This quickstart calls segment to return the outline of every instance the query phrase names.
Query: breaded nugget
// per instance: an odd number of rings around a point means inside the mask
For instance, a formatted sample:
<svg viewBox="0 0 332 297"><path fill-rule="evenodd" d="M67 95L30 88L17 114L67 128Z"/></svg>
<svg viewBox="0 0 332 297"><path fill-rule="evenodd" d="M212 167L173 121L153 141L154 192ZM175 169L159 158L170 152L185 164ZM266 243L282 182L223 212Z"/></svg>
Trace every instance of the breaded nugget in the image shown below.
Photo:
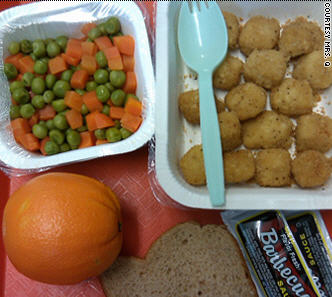
<svg viewBox="0 0 332 297"><path fill-rule="evenodd" d="M242 144L241 133L241 125L236 113L232 112L223 112L218 114L219 124L220 128L220 132L222 140L223 151L229 151L233 150L238 147Z"/></svg>
<svg viewBox="0 0 332 297"><path fill-rule="evenodd" d="M199 91L197 90L191 90L193 91L188 91L180 94L179 99L178 101L180 110L187 121L193 124L199 124L200 122L199 98ZM215 98L215 99L217 110L218 113L226 109L225 108L224 102Z"/></svg>
<svg viewBox="0 0 332 297"><path fill-rule="evenodd" d="M228 45L230 49L236 49L238 46L238 40L240 32L240 25L237 16L229 12L225 11L223 11L223 15L226 22L228 33Z"/></svg>
<svg viewBox="0 0 332 297"><path fill-rule="evenodd" d="M240 151L225 153L224 156L224 169L225 179L226 183L240 183L245 182L253 178L255 174L255 161L253 155L251 151L245 150L240 150Z"/></svg>
<svg viewBox="0 0 332 297"><path fill-rule="evenodd" d="M332 119L327 116L323 116L314 112L313 114L307 115L302 116L297 119L296 136L296 148L298 152L309 150L315 150L319 151L323 153L328 152L332 147Z"/></svg>
<svg viewBox="0 0 332 297"><path fill-rule="evenodd" d="M307 80L310 84L313 89L325 89L332 85L332 67L324 67L324 53L321 49L321 51L314 51L311 53L300 58L298 62L295 65L293 73L293 77L300 80ZM332 56L327 59L332 63Z"/></svg>
<svg viewBox="0 0 332 297"><path fill-rule="evenodd" d="M285 26L282 32L279 43L279 47L280 51L284 53L288 57L294 58L303 54L307 54L315 50L320 50L323 48L324 40L324 34L318 24L309 21L303 17L300 17Z"/></svg>
<svg viewBox="0 0 332 297"><path fill-rule="evenodd" d="M216 70L214 73L213 80L213 84L215 88L217 88L225 90L229 90L235 86L239 84L243 70L243 63L239 58L229 55L228 55L224 61L220 65Z"/></svg>
<svg viewBox="0 0 332 297"><path fill-rule="evenodd" d="M256 179L257 183L261 186L268 187L278 187L289 186L291 183L291 159L290 155L288 151L283 149L269 149L267 150L263 150L259 152L256 157Z"/></svg>
<svg viewBox="0 0 332 297"><path fill-rule="evenodd" d="M235 112L241 121L249 119L254 118L259 114L265 110L266 103L267 99L267 94L265 90L261 87L249 82L249 83L242 84L234 88L226 95L225 99L225 103L228 109Z"/></svg>
<svg viewBox="0 0 332 297"><path fill-rule="evenodd" d="M262 16L254 16L248 20L242 29L239 38L239 44L241 52L247 56L251 54L254 49L273 49L278 44L280 33L280 25L278 20L274 18L269 18Z"/></svg>
<svg viewBox="0 0 332 297"><path fill-rule="evenodd" d="M279 85L282 81L285 75L287 67L287 63L285 57L281 52L274 50L254 50L247 59L247 60L244 66L244 76L247 82L253 82L267 89L270 89Z"/></svg>
<svg viewBox="0 0 332 297"><path fill-rule="evenodd" d="M291 120L287 117L283 115L277 113L273 111L265 111L255 119L249 120L243 124L243 142L246 147L250 149L259 149L278 148L282 148L289 149L292 143L292 139L291 137L293 130L293 124Z"/></svg>
<svg viewBox="0 0 332 297"><path fill-rule="evenodd" d="M180 168L184 178L186 181L188 183L195 186L201 186L206 185L206 179L204 163L204 158L203 154L202 145L196 145L189 150L180 160Z"/></svg>
<svg viewBox="0 0 332 297"><path fill-rule="evenodd" d="M296 182L300 187L305 188L309 188L321 186L325 184L328 180L331 174L331 168L328 160L325 155L317 151L312 150L308 150L301 153L292 162L292 173L294 177Z"/></svg>
<svg viewBox="0 0 332 297"><path fill-rule="evenodd" d="M315 103L315 100L312 89L307 81L303 80L297 80L290 78L286 78L279 87L274 88L271 93L270 100L272 109L283 114L290 116L297 116L306 114L311 113Z"/></svg>

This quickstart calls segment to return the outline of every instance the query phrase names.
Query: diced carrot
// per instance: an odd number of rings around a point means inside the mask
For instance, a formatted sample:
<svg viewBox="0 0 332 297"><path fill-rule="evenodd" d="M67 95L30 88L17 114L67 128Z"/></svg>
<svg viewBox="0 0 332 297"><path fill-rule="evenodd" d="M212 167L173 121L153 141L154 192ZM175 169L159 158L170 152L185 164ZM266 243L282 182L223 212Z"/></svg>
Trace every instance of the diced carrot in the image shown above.
<svg viewBox="0 0 332 297"><path fill-rule="evenodd" d="M66 70L68 69L65 59L61 56L57 56L49 60L49 69L50 73L55 75L61 73Z"/></svg>
<svg viewBox="0 0 332 297"><path fill-rule="evenodd" d="M113 37L113 42L115 46L119 49L120 53L125 55L132 56L134 55L135 49L135 41L133 37L129 35L126 35L122 36L117 36Z"/></svg>
<svg viewBox="0 0 332 297"><path fill-rule="evenodd" d="M110 117L100 112L96 111L91 113L86 116L86 120L87 126L89 131L93 131L98 129L102 129L114 126L116 124L115 123Z"/></svg>
<svg viewBox="0 0 332 297"><path fill-rule="evenodd" d="M112 41L111 41L109 37L105 36L100 36L102 37L99 37L94 40L99 50L104 51L105 49L113 47Z"/></svg>
<svg viewBox="0 0 332 297"><path fill-rule="evenodd" d="M39 119L39 113L38 111L28 120L30 121L28 121L31 128L36 124L38 123Z"/></svg>
<svg viewBox="0 0 332 297"><path fill-rule="evenodd" d="M23 54L21 53L17 53L19 54L9 56L6 58L5 59L5 63L9 63L14 65L18 70L19 68L19 61L23 56Z"/></svg>
<svg viewBox="0 0 332 297"><path fill-rule="evenodd" d="M107 144L109 142L106 140L101 140L97 139L96 142L96 146L104 144Z"/></svg>
<svg viewBox="0 0 332 297"><path fill-rule="evenodd" d="M31 57L32 56L24 56L18 61L19 67L18 66L20 73L32 72L31 73L35 72L34 71L34 66L35 62L34 61Z"/></svg>
<svg viewBox="0 0 332 297"><path fill-rule="evenodd" d="M142 108L143 108L142 104L143 103L138 100L134 98L129 96L129 97L125 105L125 109L124 107L125 112L129 113L136 116L141 116L142 114Z"/></svg>
<svg viewBox="0 0 332 297"><path fill-rule="evenodd" d="M47 136L47 137L42 140L41 139L40 146L40 150L43 155L46 156L47 154L45 150L45 146L46 144L50 139L51 138Z"/></svg>
<svg viewBox="0 0 332 297"><path fill-rule="evenodd" d="M31 132L31 127L29 124L28 120L23 118L18 118L16 119L11 121L11 126L13 130L13 135L17 142L21 143L20 137L24 134Z"/></svg>
<svg viewBox="0 0 332 297"><path fill-rule="evenodd" d="M11 97L11 101L12 105L18 105L18 103L12 98L14 97Z"/></svg>
<svg viewBox="0 0 332 297"><path fill-rule="evenodd" d="M83 101L84 103L87 107L90 112L98 111L102 111L103 107L103 104L98 100L97 96L96 91L92 91L88 92L83 95Z"/></svg>
<svg viewBox="0 0 332 297"><path fill-rule="evenodd" d="M103 50L104 53L107 59L109 68L112 70L123 70L123 64L121 55L119 51L116 47L111 47Z"/></svg>
<svg viewBox="0 0 332 297"><path fill-rule="evenodd" d="M123 67L124 67L123 69L125 72L132 71L130 72L134 71L135 65L135 60L134 56L132 56L122 55Z"/></svg>
<svg viewBox="0 0 332 297"><path fill-rule="evenodd" d="M75 39L69 39L67 43L67 45L65 54L69 56L77 59L81 59L82 55L82 41Z"/></svg>
<svg viewBox="0 0 332 297"><path fill-rule="evenodd" d="M21 143L24 147L26 149L33 152L33 151L37 151L40 150L40 142L38 138L36 137L31 133L28 133L21 135L20 138Z"/></svg>
<svg viewBox="0 0 332 297"><path fill-rule="evenodd" d="M80 62L80 58L75 58L67 55L63 53L62 52L61 56L65 61L68 64L73 66L77 66Z"/></svg>
<svg viewBox="0 0 332 297"><path fill-rule="evenodd" d="M65 104L69 107L76 110L76 111L80 112L83 104L83 100L81 95L74 91L67 91L65 95L64 101L65 99Z"/></svg>
<svg viewBox="0 0 332 297"><path fill-rule="evenodd" d="M85 89L86 84L89 78L89 74L87 70L83 69L81 69L76 71L75 71L73 75L72 74L71 82L71 86L76 89Z"/></svg>
<svg viewBox="0 0 332 297"><path fill-rule="evenodd" d="M39 110L39 119L43 121L46 121L52 119L56 116L56 112L54 108L50 105L49 104L44 107L44 108Z"/></svg>
<svg viewBox="0 0 332 297"><path fill-rule="evenodd" d="M71 109L66 112L65 116L68 123L72 129L77 129L83 126L83 118L80 112L74 109Z"/></svg>
<svg viewBox="0 0 332 297"><path fill-rule="evenodd" d="M120 120L122 117L124 113L124 108L122 107L112 106L110 109L110 116L112 119L116 119Z"/></svg>
<svg viewBox="0 0 332 297"><path fill-rule="evenodd" d="M95 55L97 52L97 47L95 43L86 41L84 42L82 42L82 56L86 55L91 56L95 56Z"/></svg>
<svg viewBox="0 0 332 297"><path fill-rule="evenodd" d="M94 133L91 131L86 131L81 133L80 134L81 138L81 142L79 148L79 149L84 148L90 147L95 145L96 141L96 139Z"/></svg>
<svg viewBox="0 0 332 297"><path fill-rule="evenodd" d="M92 29L98 26L94 23L86 23L86 25L85 23L81 29L81 32L86 36L88 36L88 34L90 31Z"/></svg>
<svg viewBox="0 0 332 297"><path fill-rule="evenodd" d="M126 75L126 79L125 83L123 87L124 92L126 92L128 94L135 94L136 92L137 85L136 74L133 72L127 72Z"/></svg>
<svg viewBox="0 0 332 297"><path fill-rule="evenodd" d="M19 73L15 80L17 81L21 81L23 77L23 74L21 73Z"/></svg>
<svg viewBox="0 0 332 297"><path fill-rule="evenodd" d="M87 71L89 75L93 75L96 71L98 66L95 56L91 56L85 55L83 57L82 55L81 66L81 67Z"/></svg>
<svg viewBox="0 0 332 297"><path fill-rule="evenodd" d="M140 116L135 116L129 113L127 113L125 112L121 120L121 123L122 127L128 130L133 133L137 131L140 126L142 122L142 117Z"/></svg>

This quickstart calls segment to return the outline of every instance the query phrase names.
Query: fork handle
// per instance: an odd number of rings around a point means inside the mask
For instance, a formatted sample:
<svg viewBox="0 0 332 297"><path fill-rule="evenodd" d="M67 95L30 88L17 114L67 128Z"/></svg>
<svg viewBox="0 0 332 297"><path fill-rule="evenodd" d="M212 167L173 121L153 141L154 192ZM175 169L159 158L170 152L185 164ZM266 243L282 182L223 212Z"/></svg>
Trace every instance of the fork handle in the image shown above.
<svg viewBox="0 0 332 297"><path fill-rule="evenodd" d="M212 71L202 71L199 75L199 83L200 121L202 137L202 142L207 185L210 197L211 204L214 206L222 206L225 202L224 173L222 151L222 144L216 106L214 97L212 79Z"/></svg>

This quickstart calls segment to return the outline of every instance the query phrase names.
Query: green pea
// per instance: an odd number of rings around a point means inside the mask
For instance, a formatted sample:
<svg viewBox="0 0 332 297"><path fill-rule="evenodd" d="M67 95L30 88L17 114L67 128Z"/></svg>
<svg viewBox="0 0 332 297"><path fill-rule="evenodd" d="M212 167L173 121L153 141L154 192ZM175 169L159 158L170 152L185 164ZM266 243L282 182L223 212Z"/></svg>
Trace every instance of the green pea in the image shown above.
<svg viewBox="0 0 332 297"><path fill-rule="evenodd" d="M114 128L110 128L106 130L106 138L108 142L112 143L120 141L122 138L122 137L121 133L119 129L112 127Z"/></svg>
<svg viewBox="0 0 332 297"><path fill-rule="evenodd" d="M76 130L81 133L81 132L85 132L89 130L88 129L86 125L84 125L82 126Z"/></svg>
<svg viewBox="0 0 332 297"><path fill-rule="evenodd" d="M104 114L109 116L110 114L110 106L109 106L105 104L103 107L102 112Z"/></svg>
<svg viewBox="0 0 332 297"><path fill-rule="evenodd" d="M65 51L67 45L68 39L68 37L64 36L58 36L56 39L56 43L59 45L63 52L64 51Z"/></svg>
<svg viewBox="0 0 332 297"><path fill-rule="evenodd" d="M42 125L38 124L36 124L32 127L32 131L35 136L40 139L43 139L47 137L48 133L48 129Z"/></svg>
<svg viewBox="0 0 332 297"><path fill-rule="evenodd" d="M68 143L63 143L62 145L61 143L60 150L62 152L67 152L71 150L71 148Z"/></svg>
<svg viewBox="0 0 332 297"><path fill-rule="evenodd" d="M123 36L125 35L121 32L119 32L115 34L114 33L113 37L118 36Z"/></svg>
<svg viewBox="0 0 332 297"><path fill-rule="evenodd" d="M37 60L34 65L34 71L35 73L43 75L44 74L48 71L48 64L40 60Z"/></svg>
<svg viewBox="0 0 332 297"><path fill-rule="evenodd" d="M103 51L99 51L98 53L97 51L95 58L96 56L96 60L100 68L104 68L108 66L108 62L106 57Z"/></svg>
<svg viewBox="0 0 332 297"><path fill-rule="evenodd" d="M69 69L65 71L64 71L61 76L61 80L65 81L70 82L71 79L74 72L73 70Z"/></svg>
<svg viewBox="0 0 332 297"><path fill-rule="evenodd" d="M56 112L58 112L58 113L62 112L67 109L67 105L65 104L65 100L63 99L57 99L59 100L52 101L52 105Z"/></svg>
<svg viewBox="0 0 332 297"><path fill-rule="evenodd" d="M94 28L93 28L89 31L88 36L91 40L94 40L99 37L103 35L102 34L101 30L97 27L96 27Z"/></svg>
<svg viewBox="0 0 332 297"><path fill-rule="evenodd" d="M48 129L47 125L45 121L39 121L39 123L38 124Z"/></svg>
<svg viewBox="0 0 332 297"><path fill-rule="evenodd" d="M48 38L44 40L44 42L47 46L49 43L56 41L52 38Z"/></svg>
<svg viewBox="0 0 332 297"><path fill-rule="evenodd" d="M40 95L44 93L46 87L45 82L42 78L38 77L36 77L32 80L31 89L34 94Z"/></svg>
<svg viewBox="0 0 332 297"><path fill-rule="evenodd" d="M113 70L115 71L111 71L110 76L110 81L112 85L116 88L120 88L125 84L126 80L126 76L125 72L121 71L117 71Z"/></svg>
<svg viewBox="0 0 332 297"><path fill-rule="evenodd" d="M52 90L48 90L44 92L43 97L44 101L46 104L50 104L55 98L55 95L53 91Z"/></svg>
<svg viewBox="0 0 332 297"><path fill-rule="evenodd" d="M45 56L46 54L46 48L45 43L41 40L37 40L32 43L33 53L37 58L40 58Z"/></svg>
<svg viewBox="0 0 332 297"><path fill-rule="evenodd" d="M109 78L109 74L107 70L103 69L98 69L94 74L94 78L96 82L96 83L100 84L104 84L104 83L108 82Z"/></svg>
<svg viewBox="0 0 332 297"><path fill-rule="evenodd" d="M109 18L106 25L105 24L105 28L107 32L107 33L113 35L117 33L121 30L121 24L118 18L114 17L110 17L112 18Z"/></svg>
<svg viewBox="0 0 332 297"><path fill-rule="evenodd" d="M120 130L122 137L122 139L125 139L131 136L132 134L132 132L124 128L121 128Z"/></svg>
<svg viewBox="0 0 332 297"><path fill-rule="evenodd" d="M11 80L16 78L18 74L18 72L16 68L13 64L9 63L6 63L4 66L4 72L8 80Z"/></svg>
<svg viewBox="0 0 332 297"><path fill-rule="evenodd" d="M52 74L48 74L45 79L46 85L46 86L48 89L52 89L54 86L57 80L57 77L56 76Z"/></svg>
<svg viewBox="0 0 332 297"><path fill-rule="evenodd" d="M66 137L68 134L69 133L73 131L74 131L74 128L73 130L70 126L65 132Z"/></svg>
<svg viewBox="0 0 332 297"><path fill-rule="evenodd" d="M75 89L75 92L82 96L86 93L84 90L80 89Z"/></svg>
<svg viewBox="0 0 332 297"><path fill-rule="evenodd" d="M98 85L95 81L89 81L86 85L86 89L88 92L96 90L96 89Z"/></svg>
<svg viewBox="0 0 332 297"><path fill-rule="evenodd" d="M98 129L94 131L95 137L99 140L105 140L106 138L106 134L104 129Z"/></svg>
<svg viewBox="0 0 332 297"><path fill-rule="evenodd" d="M33 61L37 61L38 59L38 57L33 53L31 53L30 56L31 57Z"/></svg>
<svg viewBox="0 0 332 297"><path fill-rule="evenodd" d="M106 33L105 24L106 23L102 23L97 26L101 33L101 35L106 35L107 31Z"/></svg>
<svg viewBox="0 0 332 297"><path fill-rule="evenodd" d="M26 54L30 54L31 53L33 49L31 41L27 40L23 40L20 42L20 46L22 53Z"/></svg>
<svg viewBox="0 0 332 297"><path fill-rule="evenodd" d="M10 83L10 92L12 93L17 89L24 88L24 84L23 81L14 81Z"/></svg>
<svg viewBox="0 0 332 297"><path fill-rule="evenodd" d="M108 82L103 85L106 86L110 92L111 94L115 89L110 82Z"/></svg>
<svg viewBox="0 0 332 297"><path fill-rule="evenodd" d="M122 127L121 122L122 121L118 120L113 121L115 122L114 128L116 128L120 130Z"/></svg>
<svg viewBox="0 0 332 297"><path fill-rule="evenodd" d="M10 54L13 55L15 55L19 53L20 51L20 44L17 42L11 42L8 49Z"/></svg>
<svg viewBox="0 0 332 297"><path fill-rule="evenodd" d="M57 114L64 115L64 117L69 109L66 109L62 111Z"/></svg>
<svg viewBox="0 0 332 297"><path fill-rule="evenodd" d="M46 154L48 155L52 155L60 153L60 148L58 144L53 141L49 140L51 141L47 141L44 148Z"/></svg>
<svg viewBox="0 0 332 297"><path fill-rule="evenodd" d="M35 108L40 109L42 109L45 105L44 97L40 95L37 95L32 98L32 104Z"/></svg>
<svg viewBox="0 0 332 297"><path fill-rule="evenodd" d="M50 58L46 57L43 57L39 60L47 64L49 63Z"/></svg>
<svg viewBox="0 0 332 297"><path fill-rule="evenodd" d="M35 77L33 73L27 72L23 74L22 81L25 87L26 87L30 88L32 84L32 82Z"/></svg>
<svg viewBox="0 0 332 297"><path fill-rule="evenodd" d="M17 88L19 89L15 89L12 95L13 99L19 104L25 104L29 102L30 100L30 95L28 91L24 88Z"/></svg>
<svg viewBox="0 0 332 297"><path fill-rule="evenodd" d="M64 133L59 130L55 129L52 129L49 133L50 139L54 142L59 145L63 144L65 140L65 136Z"/></svg>
<svg viewBox="0 0 332 297"><path fill-rule="evenodd" d="M47 121L46 124L47 128L50 130L56 129L55 128L54 121L55 120L51 119Z"/></svg>
<svg viewBox="0 0 332 297"><path fill-rule="evenodd" d="M67 91L71 90L71 86L70 85L67 81L59 80L54 84L53 91L56 96L60 98L64 98Z"/></svg>
<svg viewBox="0 0 332 297"><path fill-rule="evenodd" d="M87 38L86 42L87 41L88 42L92 42L95 41L90 38Z"/></svg>
<svg viewBox="0 0 332 297"><path fill-rule="evenodd" d="M68 129L68 124L66 119L64 115L59 115L59 114L55 116L53 120L54 120L54 124L57 129L64 130Z"/></svg>
<svg viewBox="0 0 332 297"><path fill-rule="evenodd" d="M35 109L32 104L29 103L27 104L22 105L20 109L20 113L23 118L27 119L31 118L34 114L35 113Z"/></svg>
<svg viewBox="0 0 332 297"><path fill-rule="evenodd" d="M81 113L82 115L86 115L90 112L89 111L86 105L84 103L81 108Z"/></svg>
<svg viewBox="0 0 332 297"><path fill-rule="evenodd" d="M102 102L102 103L106 103L109 99L110 97L110 93L107 87L103 85L101 85L97 87L96 92L98 100Z"/></svg>
<svg viewBox="0 0 332 297"><path fill-rule="evenodd" d="M76 131L71 131L67 134L66 139L67 141L70 146L73 147L79 146L81 142L81 138L80 134Z"/></svg>
<svg viewBox="0 0 332 297"><path fill-rule="evenodd" d="M59 45L54 41L53 41L48 44L47 45L47 53L50 58L51 58L55 57L61 53L61 49Z"/></svg>
<svg viewBox="0 0 332 297"><path fill-rule="evenodd" d="M10 108L10 119L13 120L20 117L21 116L20 111L20 106L15 105L11 105Z"/></svg>
<svg viewBox="0 0 332 297"><path fill-rule="evenodd" d="M114 105L117 106L123 106L124 104L126 95L124 91L122 90L116 90L112 93L111 98L111 100Z"/></svg>

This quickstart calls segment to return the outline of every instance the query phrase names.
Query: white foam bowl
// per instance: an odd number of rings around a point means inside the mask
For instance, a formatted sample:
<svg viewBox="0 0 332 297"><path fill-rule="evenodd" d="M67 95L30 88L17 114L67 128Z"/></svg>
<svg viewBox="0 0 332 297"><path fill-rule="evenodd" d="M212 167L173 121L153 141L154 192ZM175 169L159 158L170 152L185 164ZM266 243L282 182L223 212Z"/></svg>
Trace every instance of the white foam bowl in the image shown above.
<svg viewBox="0 0 332 297"><path fill-rule="evenodd" d="M192 89L198 88L197 81L189 77L183 78L191 72L184 64L180 56L177 46L177 19L181 1L164 1L158 3L157 9L156 66L156 88L158 92L158 107L156 111L156 151L155 162L157 179L162 188L172 199L181 204L189 207L207 209L213 209L208 194L207 187L193 187L185 182L180 172L178 165L180 159L193 145L201 143L201 136L199 127L194 127L184 120L178 109L178 97L181 92ZM226 203L222 209L332 209L332 179L322 188L303 190L296 186L285 188L262 188L252 184L232 185L226 187ZM324 22L324 1L319 1L219 1L221 8L242 17L244 21L255 15L261 15L278 18L283 25L287 20L302 16L309 17L309 20L316 20L323 28ZM323 100L319 104L317 111L323 106L327 115L332 116L332 106L329 102L332 97L332 87L324 92ZM244 58L238 51L231 54Z"/></svg>
<svg viewBox="0 0 332 297"><path fill-rule="evenodd" d="M51 156L43 156L37 153L30 153L16 143L9 127L9 108L11 103L8 82L2 70L0 76L1 89L0 94L0 165L4 168L15 172L26 173L39 171L61 165L107 156L126 153L138 149L148 142L154 133L154 97L155 93L154 76L149 43L143 15L139 7L132 1L46 1L15 7L0 13L0 67L3 68L3 58L9 55L7 48L11 41L19 41L25 39L33 40L43 38L54 37L61 35L78 38L83 37L80 31L83 24L90 22L97 22L105 20L111 16L117 16L120 20L124 34L129 34L133 36L136 42L135 57L136 62L135 67L138 82L137 95L142 101L144 106L143 117L143 123L137 132L127 139L120 142L76 150Z"/></svg>

